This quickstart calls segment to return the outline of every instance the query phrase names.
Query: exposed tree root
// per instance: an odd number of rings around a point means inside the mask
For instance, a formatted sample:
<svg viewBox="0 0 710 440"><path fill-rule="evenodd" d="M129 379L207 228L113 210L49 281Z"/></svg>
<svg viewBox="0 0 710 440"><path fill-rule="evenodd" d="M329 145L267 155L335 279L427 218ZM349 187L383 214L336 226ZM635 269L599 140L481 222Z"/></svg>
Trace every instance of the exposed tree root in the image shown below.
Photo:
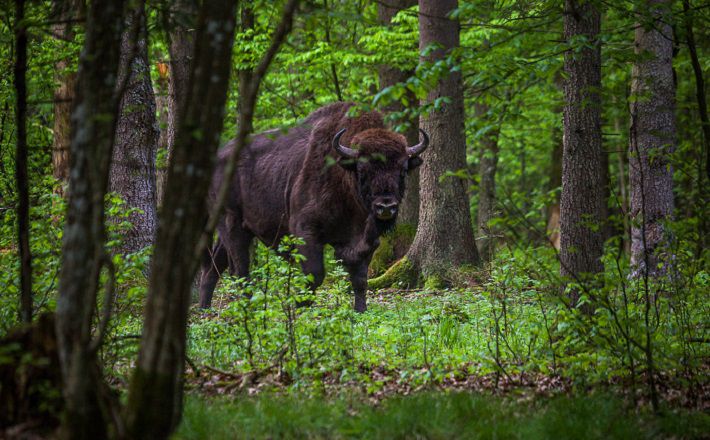
<svg viewBox="0 0 710 440"><path fill-rule="evenodd" d="M386 288L395 286L405 288L414 287L418 284L420 276L419 272L413 264L405 256L392 265L385 273L378 277L368 280L368 288L374 290Z"/></svg>

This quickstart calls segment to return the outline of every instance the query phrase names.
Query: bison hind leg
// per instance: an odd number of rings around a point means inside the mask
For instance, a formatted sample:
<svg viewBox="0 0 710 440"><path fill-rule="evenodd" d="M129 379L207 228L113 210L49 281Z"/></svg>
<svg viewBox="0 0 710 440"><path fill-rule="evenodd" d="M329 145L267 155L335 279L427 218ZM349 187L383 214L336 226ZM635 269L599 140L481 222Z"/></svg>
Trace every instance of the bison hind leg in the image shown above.
<svg viewBox="0 0 710 440"><path fill-rule="evenodd" d="M254 235L242 225L242 221L241 216L233 213L229 213L225 216L225 220L218 228L218 232L220 237L220 241L224 244L228 255L230 273L235 276L242 278L248 278L249 274L251 253L251 246Z"/></svg>

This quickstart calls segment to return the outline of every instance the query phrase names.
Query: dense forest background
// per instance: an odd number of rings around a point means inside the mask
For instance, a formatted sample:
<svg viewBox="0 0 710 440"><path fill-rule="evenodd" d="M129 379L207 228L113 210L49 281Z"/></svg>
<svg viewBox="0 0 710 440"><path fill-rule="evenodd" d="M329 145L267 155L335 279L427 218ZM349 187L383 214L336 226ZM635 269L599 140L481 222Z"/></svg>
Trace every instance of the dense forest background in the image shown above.
<svg viewBox="0 0 710 440"><path fill-rule="evenodd" d="M17 0L0 3L0 431L8 437L59 436L66 438L293 438L607 437L700 438L710 433L708 202L710 128L705 80L710 69L710 6L691 0L443 1L425 0L147 1ZM201 253L211 245L223 206L206 202L218 150L233 139L227 167L231 174L252 133L296 127L312 112L334 102L354 102L353 115L380 110L389 128L405 135L410 146L420 141L420 127L432 137L421 166L409 175L396 227L383 236L368 269L368 311L356 314L347 271L328 247L325 253L326 279L315 292L300 268L302 237L289 236L273 248L254 244L249 279L223 274L209 308L197 306Z"/></svg>

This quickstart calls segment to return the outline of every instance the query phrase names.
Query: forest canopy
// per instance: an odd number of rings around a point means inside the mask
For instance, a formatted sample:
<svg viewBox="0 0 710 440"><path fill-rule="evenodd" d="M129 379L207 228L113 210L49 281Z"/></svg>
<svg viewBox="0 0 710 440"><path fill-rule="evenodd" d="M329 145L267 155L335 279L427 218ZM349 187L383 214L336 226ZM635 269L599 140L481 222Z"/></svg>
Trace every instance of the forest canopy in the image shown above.
<svg viewBox="0 0 710 440"><path fill-rule="evenodd" d="M710 434L709 229L710 129L705 81L710 70L710 7L698 0L558 1L490 0L13 0L0 6L0 438L491 438L699 438Z"/></svg>

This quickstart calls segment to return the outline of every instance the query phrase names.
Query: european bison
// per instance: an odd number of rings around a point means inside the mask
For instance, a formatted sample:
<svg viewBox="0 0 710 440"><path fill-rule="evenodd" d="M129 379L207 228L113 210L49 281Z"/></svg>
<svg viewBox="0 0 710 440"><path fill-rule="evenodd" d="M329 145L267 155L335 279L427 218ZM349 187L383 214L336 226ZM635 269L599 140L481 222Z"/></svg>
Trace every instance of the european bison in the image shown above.
<svg viewBox="0 0 710 440"><path fill-rule="evenodd" d="M250 145L242 151L226 204L225 215L217 226L218 242L204 259L200 287L200 307L210 307L213 292L221 272L228 268L236 276L247 277L249 270L249 246L255 236L269 246L276 246L285 234L291 234L302 238L305 243L298 251L306 258L301 267L305 273L313 276L312 289L318 288L324 277L323 250L327 243L334 247L336 257L342 261L349 274L355 297L354 307L359 313L366 310L367 269L372 256L379 244L379 236L393 227L404 192L406 173L423 163L418 156L427 148L429 137L422 131L423 141L409 148L403 135L386 130L380 112L365 112L352 117L347 114L353 103L336 103L318 109L297 126L285 133L270 131L254 136ZM226 159L233 146L228 144L220 153L210 194L212 201L223 178Z"/></svg>

